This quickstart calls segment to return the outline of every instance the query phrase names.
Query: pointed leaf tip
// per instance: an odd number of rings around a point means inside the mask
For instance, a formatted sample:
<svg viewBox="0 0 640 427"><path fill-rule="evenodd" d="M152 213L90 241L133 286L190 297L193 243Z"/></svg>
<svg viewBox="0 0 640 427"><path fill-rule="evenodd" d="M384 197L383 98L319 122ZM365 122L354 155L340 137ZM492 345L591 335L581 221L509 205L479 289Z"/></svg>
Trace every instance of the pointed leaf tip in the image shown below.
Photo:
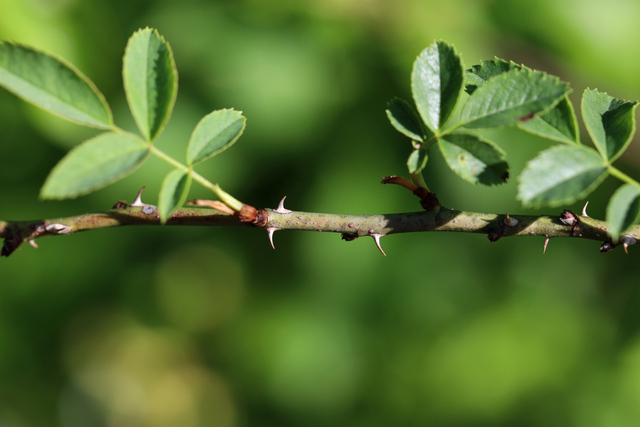
<svg viewBox="0 0 640 427"><path fill-rule="evenodd" d="M147 141L154 141L162 131L171 114L177 94L178 76L173 54L170 46L156 29L147 28L136 31L128 41L123 61L123 77L127 101L139 129Z"/></svg>

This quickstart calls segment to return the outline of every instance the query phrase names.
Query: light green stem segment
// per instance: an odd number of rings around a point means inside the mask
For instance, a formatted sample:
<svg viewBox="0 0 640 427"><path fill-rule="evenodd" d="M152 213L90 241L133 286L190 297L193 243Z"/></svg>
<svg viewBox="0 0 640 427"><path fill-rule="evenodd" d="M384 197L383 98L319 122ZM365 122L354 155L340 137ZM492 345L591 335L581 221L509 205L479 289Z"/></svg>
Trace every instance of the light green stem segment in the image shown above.
<svg viewBox="0 0 640 427"><path fill-rule="evenodd" d="M149 147L150 153L163 160L173 166L190 174L194 180L198 182L202 185L216 194L221 201L234 210L240 212L244 204L220 188L220 186L211 182L196 172L194 170L179 162L156 147L150 144Z"/></svg>
<svg viewBox="0 0 640 427"><path fill-rule="evenodd" d="M609 173L613 176L626 183L640 187L640 183L616 168L612 166L609 166Z"/></svg>

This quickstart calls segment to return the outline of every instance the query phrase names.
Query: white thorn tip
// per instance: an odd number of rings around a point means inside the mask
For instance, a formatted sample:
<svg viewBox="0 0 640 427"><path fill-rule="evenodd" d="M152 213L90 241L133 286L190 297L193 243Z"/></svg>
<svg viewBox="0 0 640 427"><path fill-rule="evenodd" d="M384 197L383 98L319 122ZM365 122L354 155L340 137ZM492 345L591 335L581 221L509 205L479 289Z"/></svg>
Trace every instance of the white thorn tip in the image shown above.
<svg viewBox="0 0 640 427"><path fill-rule="evenodd" d="M589 217L586 210L589 203L589 201L587 201L584 206L582 210L582 216L585 217Z"/></svg>
<svg viewBox="0 0 640 427"><path fill-rule="evenodd" d="M280 202L278 206L274 211L275 212L282 214L287 214L293 212L290 210L285 208L284 206L284 202L287 196L284 196Z"/></svg>
<svg viewBox="0 0 640 427"><path fill-rule="evenodd" d="M545 238L543 248L543 254L547 253L546 252L547 246L550 240L550 238L549 236L545 236Z"/></svg>
<svg viewBox="0 0 640 427"><path fill-rule="evenodd" d="M275 246L273 240L273 236L275 232L275 231L279 230L279 228L273 227L267 227L266 229L268 233L268 237L271 245L274 250L275 250Z"/></svg>
<svg viewBox="0 0 640 427"><path fill-rule="evenodd" d="M386 256L386 254L382 248L381 249L380 238L384 235L378 234L371 234L371 238L372 236L374 240L377 247L384 256Z"/></svg>
<svg viewBox="0 0 640 427"><path fill-rule="evenodd" d="M38 246L34 240L28 240L29 244L33 247L37 249L38 247Z"/></svg>
<svg viewBox="0 0 640 427"><path fill-rule="evenodd" d="M141 197L143 191L146 187L147 186L143 186L139 191L134 201L131 205L132 206L144 206L146 205L142 202Z"/></svg>

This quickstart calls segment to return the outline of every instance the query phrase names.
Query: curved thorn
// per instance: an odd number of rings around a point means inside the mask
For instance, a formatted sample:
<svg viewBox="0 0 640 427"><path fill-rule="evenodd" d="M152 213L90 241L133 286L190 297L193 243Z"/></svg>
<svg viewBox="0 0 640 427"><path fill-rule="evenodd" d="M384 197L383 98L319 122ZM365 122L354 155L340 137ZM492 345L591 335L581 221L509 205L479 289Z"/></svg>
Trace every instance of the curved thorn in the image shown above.
<svg viewBox="0 0 640 427"><path fill-rule="evenodd" d="M377 247L384 256L386 256L386 254L381 247L380 240L380 238L384 235L380 234L371 234L371 238L372 236L374 240Z"/></svg>
<svg viewBox="0 0 640 427"><path fill-rule="evenodd" d="M33 247L37 249L38 247L38 246L34 240L28 240L28 243Z"/></svg>
<svg viewBox="0 0 640 427"><path fill-rule="evenodd" d="M284 202L287 196L284 196L280 202L278 208L277 208L273 211L279 213L283 214L287 214L293 212L290 210L285 208L284 206Z"/></svg>
<svg viewBox="0 0 640 427"><path fill-rule="evenodd" d="M275 232L276 231L280 229L276 227L267 227L266 229L268 233L268 237L271 245L274 250L275 250L275 248L273 240L273 236Z"/></svg>
<svg viewBox="0 0 640 427"><path fill-rule="evenodd" d="M623 244L623 248L626 254L628 255L628 248L629 244L626 242L624 243Z"/></svg>
<svg viewBox="0 0 640 427"><path fill-rule="evenodd" d="M549 236L545 236L545 239L543 247L543 254L547 253L546 252L547 246L550 240L550 238Z"/></svg>
<svg viewBox="0 0 640 427"><path fill-rule="evenodd" d="M143 186L139 191L134 201L131 205L132 206L138 207L140 206L144 206L146 205L142 202L141 197L143 191L146 187L147 186Z"/></svg>
<svg viewBox="0 0 640 427"><path fill-rule="evenodd" d="M586 211L587 207L589 203L589 201L587 201L584 206L582 210L582 216L585 217L589 217Z"/></svg>

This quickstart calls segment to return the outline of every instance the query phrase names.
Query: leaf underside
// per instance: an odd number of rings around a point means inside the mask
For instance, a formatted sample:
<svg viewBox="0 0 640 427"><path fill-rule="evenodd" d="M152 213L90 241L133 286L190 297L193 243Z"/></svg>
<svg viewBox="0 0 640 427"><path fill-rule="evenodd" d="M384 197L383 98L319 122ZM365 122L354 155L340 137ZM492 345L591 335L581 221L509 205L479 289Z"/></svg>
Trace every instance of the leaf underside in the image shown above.
<svg viewBox="0 0 640 427"><path fill-rule="evenodd" d="M426 130L421 121L420 117L416 111L408 102L398 98L395 98L388 103L386 111L387 116L393 127L399 132L413 140L421 143L432 136L434 134L426 135Z"/></svg>

